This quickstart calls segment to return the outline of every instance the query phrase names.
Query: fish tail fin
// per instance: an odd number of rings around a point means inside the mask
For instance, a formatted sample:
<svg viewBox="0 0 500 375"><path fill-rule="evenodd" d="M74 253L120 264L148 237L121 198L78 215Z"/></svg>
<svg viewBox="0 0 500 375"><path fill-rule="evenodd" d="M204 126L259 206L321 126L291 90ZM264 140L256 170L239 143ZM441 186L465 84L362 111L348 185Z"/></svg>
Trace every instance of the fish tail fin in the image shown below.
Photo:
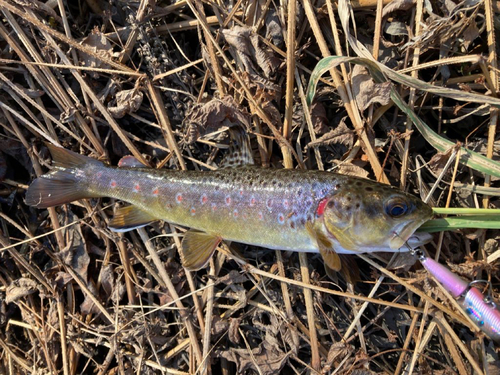
<svg viewBox="0 0 500 375"><path fill-rule="evenodd" d="M77 176L75 171L79 169L83 169L90 164L97 164L102 165L102 163L96 160L53 145L47 145L53 158L53 164L56 168L49 173L34 180L26 192L25 200L27 205L34 206L40 208L45 208L64 204L81 199L96 197L96 195L88 192L85 185Z"/></svg>

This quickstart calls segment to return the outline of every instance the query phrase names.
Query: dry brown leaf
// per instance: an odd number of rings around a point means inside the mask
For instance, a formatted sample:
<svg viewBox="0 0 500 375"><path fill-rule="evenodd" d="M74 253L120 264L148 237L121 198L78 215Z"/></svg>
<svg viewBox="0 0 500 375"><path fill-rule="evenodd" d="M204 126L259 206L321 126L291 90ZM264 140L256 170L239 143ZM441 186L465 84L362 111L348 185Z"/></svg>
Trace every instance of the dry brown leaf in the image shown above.
<svg viewBox="0 0 500 375"><path fill-rule="evenodd" d="M328 145L335 144L340 144L345 146L349 149L351 149L353 145L354 141L354 131L348 128L343 119L338 125L338 126L314 141L309 143L307 147L315 147Z"/></svg>
<svg viewBox="0 0 500 375"><path fill-rule="evenodd" d="M250 73L258 74L254 62L258 65L266 78L269 78L274 71L278 67L279 62L270 51L260 46L259 37L250 27L238 26L232 27L234 28L222 30L222 33L228 44L235 48L241 61L244 66L246 71Z"/></svg>
<svg viewBox="0 0 500 375"><path fill-rule="evenodd" d="M251 354L247 349L236 349L232 348L227 350L215 350L216 356L222 357L236 364L237 368L237 373L241 374L248 370L252 369L263 375L273 375L279 373L287 362L290 355L290 353L284 353L279 347L273 346L266 341L263 341L258 347L251 350Z"/></svg>
<svg viewBox="0 0 500 375"><path fill-rule="evenodd" d="M198 104L193 107L186 116L184 123L186 130L186 143L191 144L196 141L199 137L236 126L241 126L246 130L250 128L250 122L248 113L240 109L234 100L231 96L225 96L223 100L215 99L203 104Z"/></svg>
<svg viewBox="0 0 500 375"><path fill-rule="evenodd" d="M143 93L140 89L135 88L127 90L123 90L117 93L115 99L108 105L108 109L111 115L115 118L122 118L127 114L136 112L140 107L142 103L143 99Z"/></svg>
<svg viewBox="0 0 500 375"><path fill-rule="evenodd" d="M329 123L324 105L320 101L315 101L312 105L310 110L311 114L311 120L313 124L314 131L316 135L324 134L328 129L328 125Z"/></svg>
<svg viewBox="0 0 500 375"><path fill-rule="evenodd" d="M6 293L5 302L8 304L16 301L21 298L34 293L38 291L38 285L36 281L26 278L21 278L13 281L6 289Z"/></svg>
<svg viewBox="0 0 500 375"><path fill-rule="evenodd" d="M111 44L104 34L101 33L98 29L94 29L91 34L82 40L81 44L85 45L90 48L98 55L108 59L112 58L112 50L113 48ZM103 64L100 59L83 52L79 51L80 58L83 66L94 68L108 68L108 64ZM98 78L98 74L94 72L90 72L93 78Z"/></svg>
<svg viewBox="0 0 500 375"><path fill-rule="evenodd" d="M382 16L384 17L393 12L403 10L407 10L411 8L416 4L416 0L396 0L389 2L383 9Z"/></svg>
<svg viewBox="0 0 500 375"><path fill-rule="evenodd" d="M390 101L390 95L392 84L391 82L375 83L368 73L367 69L360 65L355 65L352 74L352 81L353 93L357 103L361 110L366 110L371 105L377 103L383 105L387 105Z"/></svg>
<svg viewBox="0 0 500 375"><path fill-rule="evenodd" d="M356 165L349 162L344 162L336 160L333 160L333 163L336 164L335 172L346 175L367 178L369 173L367 171L360 167Z"/></svg>
<svg viewBox="0 0 500 375"><path fill-rule="evenodd" d="M83 302L80 306L80 309L83 314L99 314L101 310L96 306L91 297L87 294L85 294L85 298ZM87 286L90 292L94 296L98 298L96 299L99 299L98 294L98 292L93 282L88 282Z"/></svg>
<svg viewBox="0 0 500 375"><path fill-rule="evenodd" d="M223 283L227 285L238 284L248 281L248 277L246 275L239 272L235 270L231 270L229 273L217 279L217 284L219 283Z"/></svg>

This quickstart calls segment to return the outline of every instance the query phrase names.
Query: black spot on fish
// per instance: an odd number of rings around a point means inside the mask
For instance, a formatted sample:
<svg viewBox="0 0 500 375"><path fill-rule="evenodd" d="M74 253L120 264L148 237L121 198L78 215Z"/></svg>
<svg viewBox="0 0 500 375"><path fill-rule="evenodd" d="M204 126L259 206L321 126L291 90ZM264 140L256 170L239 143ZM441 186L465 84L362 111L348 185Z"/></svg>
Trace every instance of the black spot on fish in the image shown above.
<svg viewBox="0 0 500 375"><path fill-rule="evenodd" d="M373 187L367 186L366 188L365 186L365 191L370 192L371 192L375 189Z"/></svg>
<svg viewBox="0 0 500 375"><path fill-rule="evenodd" d="M355 207L357 208L355 209L359 209L360 207L360 203L356 203Z"/></svg>
<svg viewBox="0 0 500 375"><path fill-rule="evenodd" d="M332 209L335 205L336 204L332 201L329 201L327 204L327 208L328 208Z"/></svg>
<svg viewBox="0 0 500 375"><path fill-rule="evenodd" d="M349 203L350 202L352 201L352 197L351 196L347 196L346 199Z"/></svg>
<svg viewBox="0 0 500 375"><path fill-rule="evenodd" d="M295 229L295 222L294 221L290 221L290 227L291 229Z"/></svg>

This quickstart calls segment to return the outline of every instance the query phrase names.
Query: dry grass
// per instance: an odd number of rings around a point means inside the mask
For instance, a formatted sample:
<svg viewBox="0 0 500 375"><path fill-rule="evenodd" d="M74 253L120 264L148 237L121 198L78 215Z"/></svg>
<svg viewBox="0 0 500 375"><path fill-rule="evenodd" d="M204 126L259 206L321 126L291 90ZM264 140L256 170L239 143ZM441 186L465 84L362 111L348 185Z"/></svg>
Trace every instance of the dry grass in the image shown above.
<svg viewBox="0 0 500 375"><path fill-rule="evenodd" d="M477 3L380 1L352 3L352 13L344 5L306 0L296 3L268 1L202 2L198 0L181 0L175 3L145 1L0 1L0 83L0 202L0 298L0 373L94 373L231 374L236 373L283 374L324 373L349 374L498 373L498 358L494 345L460 311L456 303L417 266L409 255L363 254L355 260L361 270L361 281L353 287L340 278L334 283L326 276L320 256L288 254L232 244L245 259L222 245L207 269L193 274L180 267L177 250L184 229L162 223L122 235L106 229L113 202L104 198L39 211L23 204L24 191L34 177L45 173L50 162L43 142L50 142L115 164L128 153L154 168L215 169L229 145L224 128L236 122L247 124L256 159L264 166L334 170L364 175L420 195L436 207L498 207L498 180L464 166L459 147L437 153L378 87L360 85L364 74L343 63L321 79L314 107L307 111L305 94L311 72L322 56L363 54L354 44L346 45L347 22L355 39L368 48L370 55L392 69L437 86L461 90L459 99L395 83L398 93L434 131L490 158L498 158L496 100L498 89L498 65L495 40L496 2ZM437 234L426 250L465 278L491 280L497 296L499 231L467 230ZM482 107L476 94L489 98Z"/></svg>

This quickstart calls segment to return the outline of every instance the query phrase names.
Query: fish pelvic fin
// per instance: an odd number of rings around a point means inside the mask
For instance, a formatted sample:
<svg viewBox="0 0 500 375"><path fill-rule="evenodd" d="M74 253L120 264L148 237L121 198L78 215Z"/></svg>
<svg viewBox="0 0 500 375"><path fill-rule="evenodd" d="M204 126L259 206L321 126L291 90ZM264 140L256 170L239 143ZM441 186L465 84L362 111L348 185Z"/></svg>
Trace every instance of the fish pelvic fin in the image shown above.
<svg viewBox="0 0 500 375"><path fill-rule="evenodd" d="M111 231L118 232L125 232L140 228L145 226L154 221L159 220L146 212L133 205L128 205L130 206L125 206L116 208L113 217L109 223L108 227Z"/></svg>
<svg viewBox="0 0 500 375"><path fill-rule="evenodd" d="M33 206L39 208L46 208L64 204L81 199L99 197L87 191L85 186L75 172L85 168L90 164L104 166L101 162L86 156L49 144L47 144L53 158L53 164L55 168L49 173L34 180L26 192L25 201L27 205Z"/></svg>
<svg viewBox="0 0 500 375"><path fill-rule="evenodd" d="M184 235L181 245L180 252L179 250L182 265L189 271L196 271L204 268L215 251L216 248L223 239L219 236L193 230L188 230Z"/></svg>

